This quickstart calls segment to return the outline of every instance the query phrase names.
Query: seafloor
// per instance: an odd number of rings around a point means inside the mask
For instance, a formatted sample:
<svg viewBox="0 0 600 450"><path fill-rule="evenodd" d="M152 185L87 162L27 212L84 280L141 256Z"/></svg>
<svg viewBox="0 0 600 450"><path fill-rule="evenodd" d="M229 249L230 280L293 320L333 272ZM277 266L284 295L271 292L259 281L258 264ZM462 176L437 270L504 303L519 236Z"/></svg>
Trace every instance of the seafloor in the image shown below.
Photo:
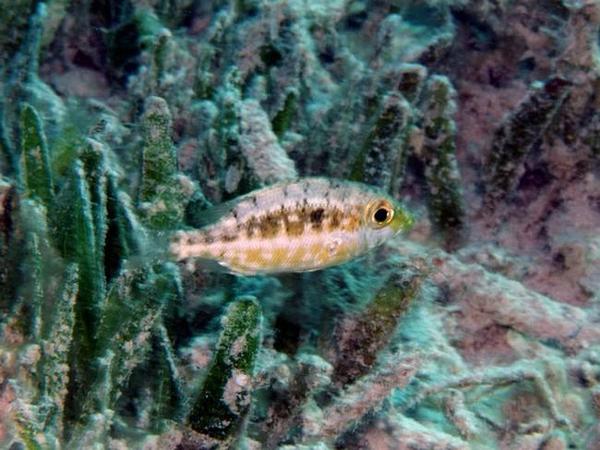
<svg viewBox="0 0 600 450"><path fill-rule="evenodd" d="M0 1L0 445L3 449L344 449L399 450L502 449L521 450L600 449L600 2L591 0L61 0ZM405 201L417 217L415 229L355 262L322 271L266 277L236 277L170 261L163 252L172 231L199 226L205 208L269 184L299 176L337 177L376 185Z"/></svg>

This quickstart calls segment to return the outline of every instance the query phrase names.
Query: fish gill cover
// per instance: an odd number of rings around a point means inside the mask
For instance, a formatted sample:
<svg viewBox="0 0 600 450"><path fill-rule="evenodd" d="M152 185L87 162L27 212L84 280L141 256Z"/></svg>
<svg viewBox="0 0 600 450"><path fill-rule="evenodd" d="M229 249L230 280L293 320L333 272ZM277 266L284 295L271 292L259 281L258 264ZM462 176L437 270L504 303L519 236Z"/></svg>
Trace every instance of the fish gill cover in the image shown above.
<svg viewBox="0 0 600 450"><path fill-rule="evenodd" d="M334 0L323 2L292 0L171 1L17 0L0 5L0 448L16 449L587 449L600 449L600 5L595 0ZM348 262L319 271L268 276L240 276L207 269L192 259L178 262L167 253L174 234L202 229L219 206L276 183L298 179L347 180L376 187L416 216L413 229ZM336 221L312 208L318 226Z"/></svg>

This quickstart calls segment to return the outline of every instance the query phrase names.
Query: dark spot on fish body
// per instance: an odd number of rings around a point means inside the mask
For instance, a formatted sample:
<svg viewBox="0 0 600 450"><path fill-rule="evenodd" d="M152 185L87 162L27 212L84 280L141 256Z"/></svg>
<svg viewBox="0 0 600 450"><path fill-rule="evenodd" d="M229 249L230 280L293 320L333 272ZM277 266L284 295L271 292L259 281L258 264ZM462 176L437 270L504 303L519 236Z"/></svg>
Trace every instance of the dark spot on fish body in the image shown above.
<svg viewBox="0 0 600 450"><path fill-rule="evenodd" d="M308 223L309 219L309 214L307 209L308 205L308 203L305 198L302 205L297 209L296 214L298 215L299 221L304 223Z"/></svg>
<svg viewBox="0 0 600 450"><path fill-rule="evenodd" d="M302 235L304 231L305 223L299 209L293 210L287 210L283 213L282 218L284 226L285 231L288 236L298 236ZM292 215L297 216L297 220L291 220Z"/></svg>
<svg viewBox="0 0 600 450"><path fill-rule="evenodd" d="M249 239L253 237L255 233L255 229L259 227L259 225L258 221L255 216L251 216L248 220L246 224L246 235Z"/></svg>
<svg viewBox="0 0 600 450"><path fill-rule="evenodd" d="M325 210L322 208L318 208L312 211L311 210L309 217L310 217L310 221L313 227L313 229L319 229L322 227L322 223L325 215Z"/></svg>
<svg viewBox="0 0 600 450"><path fill-rule="evenodd" d="M299 221L287 221L286 224L286 234L289 236L301 236L304 232L305 224L303 221L297 220Z"/></svg>
<svg viewBox="0 0 600 450"><path fill-rule="evenodd" d="M346 222L343 227L345 231L351 232L355 232L360 228L361 218L361 212L359 208L355 207L345 212L344 217L346 218Z"/></svg>
<svg viewBox="0 0 600 450"><path fill-rule="evenodd" d="M282 221L282 216L281 211L277 211L275 212L267 215L266 217L272 227L278 229L280 228L280 224Z"/></svg>
<svg viewBox="0 0 600 450"><path fill-rule="evenodd" d="M211 244L215 242L215 238L212 234L208 233L205 233L203 237L203 243L206 244Z"/></svg>
<svg viewBox="0 0 600 450"><path fill-rule="evenodd" d="M283 225L284 231L285 229L286 234L289 234L289 220L288 215L284 209L283 206L281 212L281 217Z"/></svg>
<svg viewBox="0 0 600 450"><path fill-rule="evenodd" d="M339 228L342 221L343 215L342 211L336 208L334 209L333 209L329 215L329 227L331 231L335 230Z"/></svg>
<svg viewBox="0 0 600 450"><path fill-rule="evenodd" d="M239 236L235 233L229 232L227 232L220 236L222 242L232 242L237 240Z"/></svg>
<svg viewBox="0 0 600 450"><path fill-rule="evenodd" d="M271 214L268 214L262 218L259 223L259 227L261 234L262 238L270 238L274 237L278 234L280 226L278 217Z"/></svg>

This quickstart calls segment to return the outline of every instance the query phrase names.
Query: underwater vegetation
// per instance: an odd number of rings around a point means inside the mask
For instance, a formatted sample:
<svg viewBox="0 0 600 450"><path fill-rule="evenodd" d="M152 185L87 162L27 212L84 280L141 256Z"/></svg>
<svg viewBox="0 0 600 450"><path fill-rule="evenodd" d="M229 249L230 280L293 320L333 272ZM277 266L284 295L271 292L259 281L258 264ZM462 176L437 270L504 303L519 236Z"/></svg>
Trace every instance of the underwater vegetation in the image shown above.
<svg viewBox="0 0 600 450"><path fill-rule="evenodd" d="M384 450L453 449L600 450L600 4L593 0L334 0L323 2L292 0L125 0L22 0L0 3L0 403L0 449L361 449ZM200 229L210 208L278 182L300 178L349 180L373 185L404 204L415 217L414 229L349 262L319 271L256 276L238 276L197 267L193 260L178 262L167 253L173 234Z"/></svg>

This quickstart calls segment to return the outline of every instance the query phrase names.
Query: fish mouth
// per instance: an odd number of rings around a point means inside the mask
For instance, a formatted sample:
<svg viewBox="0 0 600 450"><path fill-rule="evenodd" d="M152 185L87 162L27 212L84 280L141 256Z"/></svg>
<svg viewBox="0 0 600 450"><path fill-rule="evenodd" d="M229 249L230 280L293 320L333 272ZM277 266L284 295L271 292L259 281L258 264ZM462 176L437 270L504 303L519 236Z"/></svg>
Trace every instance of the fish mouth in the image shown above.
<svg viewBox="0 0 600 450"><path fill-rule="evenodd" d="M415 222L414 216L405 209L401 207L397 207L399 208L395 208L395 212L394 217L390 225L393 230L395 234L406 231L410 230L413 226Z"/></svg>

